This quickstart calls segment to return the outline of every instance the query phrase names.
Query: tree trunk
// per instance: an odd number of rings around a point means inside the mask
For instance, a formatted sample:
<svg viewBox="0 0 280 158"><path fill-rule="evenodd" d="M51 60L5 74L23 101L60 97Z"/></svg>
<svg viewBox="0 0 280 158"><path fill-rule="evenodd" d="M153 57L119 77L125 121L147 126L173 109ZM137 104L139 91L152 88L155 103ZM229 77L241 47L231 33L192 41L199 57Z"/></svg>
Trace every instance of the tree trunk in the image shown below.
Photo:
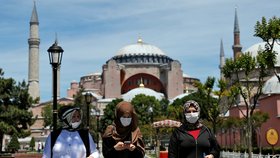
<svg viewBox="0 0 280 158"><path fill-rule="evenodd" d="M252 158L252 150L253 152L252 147L252 125L251 121L252 123L251 116L249 115L247 123L247 129L248 129L247 133L248 139L247 138L248 144L248 150L249 158Z"/></svg>

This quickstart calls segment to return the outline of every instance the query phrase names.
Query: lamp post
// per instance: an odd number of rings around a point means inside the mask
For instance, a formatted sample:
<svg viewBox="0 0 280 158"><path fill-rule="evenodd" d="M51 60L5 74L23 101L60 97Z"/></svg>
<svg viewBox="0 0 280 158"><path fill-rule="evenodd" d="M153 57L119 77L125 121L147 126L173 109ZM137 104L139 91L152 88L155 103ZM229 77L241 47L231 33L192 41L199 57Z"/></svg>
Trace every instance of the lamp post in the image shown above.
<svg viewBox="0 0 280 158"><path fill-rule="evenodd" d="M64 51L60 46L59 47L56 39L55 42L47 51L48 51L50 64L52 65L53 75L53 130L56 130L57 128L57 73L59 66L60 68L63 53Z"/></svg>
<svg viewBox="0 0 280 158"><path fill-rule="evenodd" d="M90 92L86 92L84 96L85 96L85 100L87 105L87 129L89 130L90 115L89 108L90 105L92 101L93 96L92 95Z"/></svg>
<svg viewBox="0 0 280 158"><path fill-rule="evenodd" d="M100 111L97 107L95 111L96 120L97 122L96 121L97 127L97 147L96 147L98 151L99 149L99 123Z"/></svg>
<svg viewBox="0 0 280 158"><path fill-rule="evenodd" d="M148 108L148 112L150 116L150 119L152 125L153 123L153 107L150 105ZM151 138L150 142L153 147L154 147L154 145L152 135L153 135L151 132ZM152 131L152 130L151 129L151 131Z"/></svg>
<svg viewBox="0 0 280 158"><path fill-rule="evenodd" d="M153 125L153 107L151 106L148 107L148 112L151 116L151 122Z"/></svg>

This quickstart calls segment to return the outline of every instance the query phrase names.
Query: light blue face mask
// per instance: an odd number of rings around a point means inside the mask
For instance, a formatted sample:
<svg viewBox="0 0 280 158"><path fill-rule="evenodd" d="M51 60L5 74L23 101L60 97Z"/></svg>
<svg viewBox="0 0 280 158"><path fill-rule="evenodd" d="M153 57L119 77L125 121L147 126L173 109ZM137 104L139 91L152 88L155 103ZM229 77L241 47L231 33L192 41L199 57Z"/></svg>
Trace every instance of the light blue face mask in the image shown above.
<svg viewBox="0 0 280 158"><path fill-rule="evenodd" d="M199 112L195 112L193 113L185 113L185 117L188 122L194 124L192 123L196 123L199 118Z"/></svg>
<svg viewBox="0 0 280 158"><path fill-rule="evenodd" d="M131 123L132 118L128 117L129 118L121 117L120 120L121 124L125 127L130 125Z"/></svg>

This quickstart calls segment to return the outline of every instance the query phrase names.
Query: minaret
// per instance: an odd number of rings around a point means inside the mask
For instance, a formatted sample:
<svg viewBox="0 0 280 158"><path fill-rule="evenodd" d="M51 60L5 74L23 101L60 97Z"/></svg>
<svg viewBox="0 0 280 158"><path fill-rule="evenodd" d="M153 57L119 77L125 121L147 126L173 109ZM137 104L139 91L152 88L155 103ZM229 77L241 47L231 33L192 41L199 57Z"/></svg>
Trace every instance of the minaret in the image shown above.
<svg viewBox="0 0 280 158"><path fill-rule="evenodd" d="M221 38L220 47L220 63L219 67L220 69L220 79L224 79L224 76L222 72L222 68L224 67L225 63L225 57L224 52L223 41Z"/></svg>
<svg viewBox="0 0 280 158"><path fill-rule="evenodd" d="M233 58L235 59L239 56L241 55L241 51L242 47L240 43L240 33L238 21L237 12L237 8L235 8L235 13L234 28L234 45L232 46L233 52Z"/></svg>
<svg viewBox="0 0 280 158"><path fill-rule="evenodd" d="M39 46L40 42L39 35L39 24L38 17L36 9L36 5L34 1L34 5L30 21L30 33L28 41L29 47L29 58L28 63L29 61L28 72L28 76L29 92L30 96L34 99L38 98L40 97L39 78Z"/></svg>

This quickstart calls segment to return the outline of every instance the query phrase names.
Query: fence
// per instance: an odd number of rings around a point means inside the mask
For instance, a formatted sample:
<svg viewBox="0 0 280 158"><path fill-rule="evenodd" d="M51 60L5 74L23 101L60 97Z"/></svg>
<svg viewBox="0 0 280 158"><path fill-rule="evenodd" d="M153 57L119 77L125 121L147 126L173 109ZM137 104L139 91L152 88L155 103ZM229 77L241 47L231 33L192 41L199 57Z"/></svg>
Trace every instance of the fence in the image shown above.
<svg viewBox="0 0 280 158"><path fill-rule="evenodd" d="M245 153L236 152L222 151L221 154L221 156L219 157L224 158L248 158L249 156L249 154L245 152ZM269 155L254 154L253 153L252 158L280 158L280 155L279 154L275 155L271 155L267 154Z"/></svg>

